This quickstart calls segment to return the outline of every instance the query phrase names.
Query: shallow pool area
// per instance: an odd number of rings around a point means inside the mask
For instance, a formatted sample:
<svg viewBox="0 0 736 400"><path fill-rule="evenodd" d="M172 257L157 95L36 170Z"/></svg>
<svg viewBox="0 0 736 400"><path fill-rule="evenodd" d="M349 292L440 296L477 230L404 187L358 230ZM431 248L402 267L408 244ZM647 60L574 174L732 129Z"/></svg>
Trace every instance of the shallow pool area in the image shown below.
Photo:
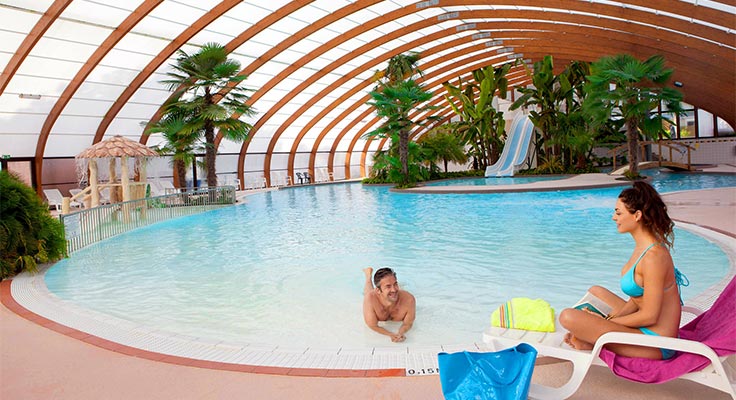
<svg viewBox="0 0 736 400"><path fill-rule="evenodd" d="M339 184L288 189L249 196L246 204L157 224L93 245L56 264L44 276L51 293L86 308L158 330L219 340L279 345L360 348L391 345L386 338L372 332L363 324L361 311L363 267L389 265L397 270L399 282L417 297L417 322L407 337L408 346L476 342L493 309L511 297L545 298L558 310L576 301L592 283L616 288L620 268L631 253L631 238L617 233L610 216L619 189L581 190L559 192L458 195L398 195L383 187L364 187L359 184ZM692 285L684 290L684 299L699 293L729 273L729 259L719 247L702 237L678 228L673 256L676 264L690 279Z"/></svg>

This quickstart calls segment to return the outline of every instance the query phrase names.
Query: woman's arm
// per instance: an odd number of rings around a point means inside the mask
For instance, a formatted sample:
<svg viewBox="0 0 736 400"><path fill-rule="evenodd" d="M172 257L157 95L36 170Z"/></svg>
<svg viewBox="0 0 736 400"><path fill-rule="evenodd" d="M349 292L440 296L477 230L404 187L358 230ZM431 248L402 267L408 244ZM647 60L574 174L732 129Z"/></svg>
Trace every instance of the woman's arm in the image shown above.
<svg viewBox="0 0 736 400"><path fill-rule="evenodd" d="M641 274L644 290L643 296L635 301L629 300L637 306L637 309L630 313L619 316L616 315L610 320L618 324L634 328L650 326L657 323L662 308L662 304L664 296L664 284L668 269L672 267L672 260L667 250L659 246L654 248L641 260L637 267L636 275ZM628 310L631 307L627 303L622 309Z"/></svg>
<svg viewBox="0 0 736 400"><path fill-rule="evenodd" d="M638 306L631 297L622 306L617 309L612 310L607 319L611 319L613 318L625 316L633 313L638 310Z"/></svg>

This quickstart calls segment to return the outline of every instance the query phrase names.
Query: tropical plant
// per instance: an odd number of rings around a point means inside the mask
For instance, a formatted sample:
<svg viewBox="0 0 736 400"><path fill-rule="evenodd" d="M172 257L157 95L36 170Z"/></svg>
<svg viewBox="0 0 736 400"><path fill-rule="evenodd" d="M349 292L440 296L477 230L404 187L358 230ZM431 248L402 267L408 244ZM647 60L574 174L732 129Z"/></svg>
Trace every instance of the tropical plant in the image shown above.
<svg viewBox="0 0 736 400"><path fill-rule="evenodd" d="M421 71L416 67L421 55L415 52L409 53L396 55L390 59L385 70L375 72L374 77L376 85L370 95L372 100L367 103L375 108L379 117L385 118L383 124L377 129L366 134L367 137L389 137L392 143L398 143L398 147L390 147L395 153L390 152L389 156L398 155L401 178L395 181L402 186L406 186L415 181L410 174L410 169L409 144L409 134L416 125L424 125L430 118L413 121L410 117L411 113L425 111L434 108L425 104L431 97L431 93L424 90L422 86L412 79L416 75L421 75Z"/></svg>
<svg viewBox="0 0 736 400"><path fill-rule="evenodd" d="M673 73L672 69L665 68L665 61L662 56L654 55L643 62L626 53L618 55L603 57L591 65L591 74L588 78L589 82L586 86L587 97L582 107L595 124L601 124L612 118L621 118L625 123L629 157L629 177L638 178L639 165L638 144L640 131L645 137L656 138L662 130L664 117L658 113L650 113L662 103L666 104L669 112L682 113L681 105L682 95L678 90L665 86Z"/></svg>
<svg viewBox="0 0 736 400"><path fill-rule="evenodd" d="M38 263L43 263L55 261L66 255L66 242L64 236L64 228L60 221L51 216L47 205L43 203L34 190L28 186L15 176L5 171L0 171L0 279L8 278L24 270L35 271Z"/></svg>
<svg viewBox="0 0 736 400"><path fill-rule="evenodd" d="M175 175L179 186L184 186L186 181L186 176L187 166L192 164L196 157L196 153L201 150L201 146L198 146L198 140L201 136L201 132L197 131L190 131L188 117L186 110L179 110L172 106L168 109L168 113L148 130L147 134L161 133L165 141L160 145L152 146L160 155L170 155Z"/></svg>
<svg viewBox="0 0 736 400"><path fill-rule="evenodd" d="M426 120L411 120L410 113L430 110L432 107L425 104L433 95L425 90L413 80L407 80L370 92L373 101L367 103L375 108L379 117L385 118L385 122L377 129L367 134L368 136L391 137L392 143L398 142L398 152L401 175L401 179L397 182L402 186L407 186L415 181L410 173L409 146L409 135L413 127L426 124Z"/></svg>
<svg viewBox="0 0 736 400"><path fill-rule="evenodd" d="M164 115L185 113L182 137L187 138L194 134L203 135L205 150L205 163L207 171L207 186L217 186L216 166L215 129L224 137L236 142L245 140L252 126L248 123L232 116L234 115L251 116L256 113L246 102L248 89L240 86L247 76L238 74L241 69L240 63L227 57L228 53L225 47L216 43L207 43L196 53L191 55L179 49L176 63L172 65L174 71L167 73L169 79L162 81L174 94L164 107Z"/></svg>
<svg viewBox="0 0 736 400"><path fill-rule="evenodd" d="M517 91L523 94L510 106L510 110L515 110L521 107L529 108L529 117L535 127L535 134L537 138L537 145L540 150L540 156L552 152L550 140L553 131L556 125L556 120L559 104L564 98L559 89L559 79L554 73L554 65L552 56L547 55L541 60L534 63L532 71L524 64L527 74L532 80L532 87L517 87Z"/></svg>
<svg viewBox="0 0 736 400"><path fill-rule="evenodd" d="M389 60L387 67L383 70L374 71L373 80L379 84L374 90L378 90L380 85L385 85L391 86L406 79L411 78L415 75L422 75L422 71L417 66L422 54L415 52L408 52L408 53L396 55Z"/></svg>
<svg viewBox="0 0 736 400"><path fill-rule="evenodd" d="M463 141L474 149L472 153L480 163L479 168L483 169L487 166L493 164L499 157L503 143L502 139L505 135L505 121L502 113L494 107L493 100L496 95L500 98L506 98L508 85L507 73L514 64L506 64L495 69L491 66L484 67L473 71L474 82L464 82L460 79L457 87L448 82L442 83L448 93L445 97L455 113L461 118L459 131L463 132Z"/></svg>
<svg viewBox="0 0 736 400"><path fill-rule="evenodd" d="M448 173L448 163L453 162L463 164L468 161L468 156L465 151L465 147L462 140L458 135L454 134L454 127L445 125L432 129L423 139L420 143L421 148L423 149L424 157L427 161L433 164L441 160L444 164L444 171Z"/></svg>
<svg viewBox="0 0 736 400"><path fill-rule="evenodd" d="M584 170L592 153L598 134L591 126L590 120L582 110L582 103L586 96L584 89L589 71L589 63L581 61L572 61L557 78L558 86L555 91L557 97L560 102L550 134L551 144L559 147L559 152L566 170L570 170L574 162L576 170Z"/></svg>

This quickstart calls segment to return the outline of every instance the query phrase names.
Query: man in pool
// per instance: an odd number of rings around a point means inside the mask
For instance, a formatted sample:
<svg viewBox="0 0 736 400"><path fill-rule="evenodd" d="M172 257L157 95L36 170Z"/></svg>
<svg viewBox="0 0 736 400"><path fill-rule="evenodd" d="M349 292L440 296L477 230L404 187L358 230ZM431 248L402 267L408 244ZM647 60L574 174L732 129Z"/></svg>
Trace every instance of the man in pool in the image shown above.
<svg viewBox="0 0 736 400"><path fill-rule="evenodd" d="M373 330L381 334L389 336L392 342L402 342L407 338L403 335L412 328L415 318L416 304L414 296L408 292L400 289L397 281L395 272L389 268L380 268L373 277L373 283L371 280L373 269L369 267L364 269L365 278L363 311L365 323ZM396 334L378 325L378 321L401 321L402 324Z"/></svg>

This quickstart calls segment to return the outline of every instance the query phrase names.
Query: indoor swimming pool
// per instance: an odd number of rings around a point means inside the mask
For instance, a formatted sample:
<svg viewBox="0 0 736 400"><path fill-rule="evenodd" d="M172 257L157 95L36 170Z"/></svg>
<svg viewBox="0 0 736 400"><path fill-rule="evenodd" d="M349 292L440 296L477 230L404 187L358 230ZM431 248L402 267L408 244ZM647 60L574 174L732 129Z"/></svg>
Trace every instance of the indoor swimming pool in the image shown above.
<svg viewBox="0 0 736 400"><path fill-rule="evenodd" d="M392 345L386 338L369 330L362 321L363 267L391 266L397 271L399 283L417 298L417 321L407 337L407 346L476 342L495 308L512 297L544 298L558 311L578 300L589 286L597 284L618 290L619 271L634 246L629 235L619 235L610 217L620 188L555 192L445 195L391 193L388 188L350 183L293 188L251 195L244 204L151 225L82 249L45 272L45 281L52 294L85 308L157 330L198 337L242 343L265 343L282 346L337 346L355 348ZM728 256L715 244L687 230L676 228L673 256L676 265L692 282L682 293L686 301L723 278L730 270ZM654 184L661 191L736 185L715 176L682 175L658 177Z"/></svg>

